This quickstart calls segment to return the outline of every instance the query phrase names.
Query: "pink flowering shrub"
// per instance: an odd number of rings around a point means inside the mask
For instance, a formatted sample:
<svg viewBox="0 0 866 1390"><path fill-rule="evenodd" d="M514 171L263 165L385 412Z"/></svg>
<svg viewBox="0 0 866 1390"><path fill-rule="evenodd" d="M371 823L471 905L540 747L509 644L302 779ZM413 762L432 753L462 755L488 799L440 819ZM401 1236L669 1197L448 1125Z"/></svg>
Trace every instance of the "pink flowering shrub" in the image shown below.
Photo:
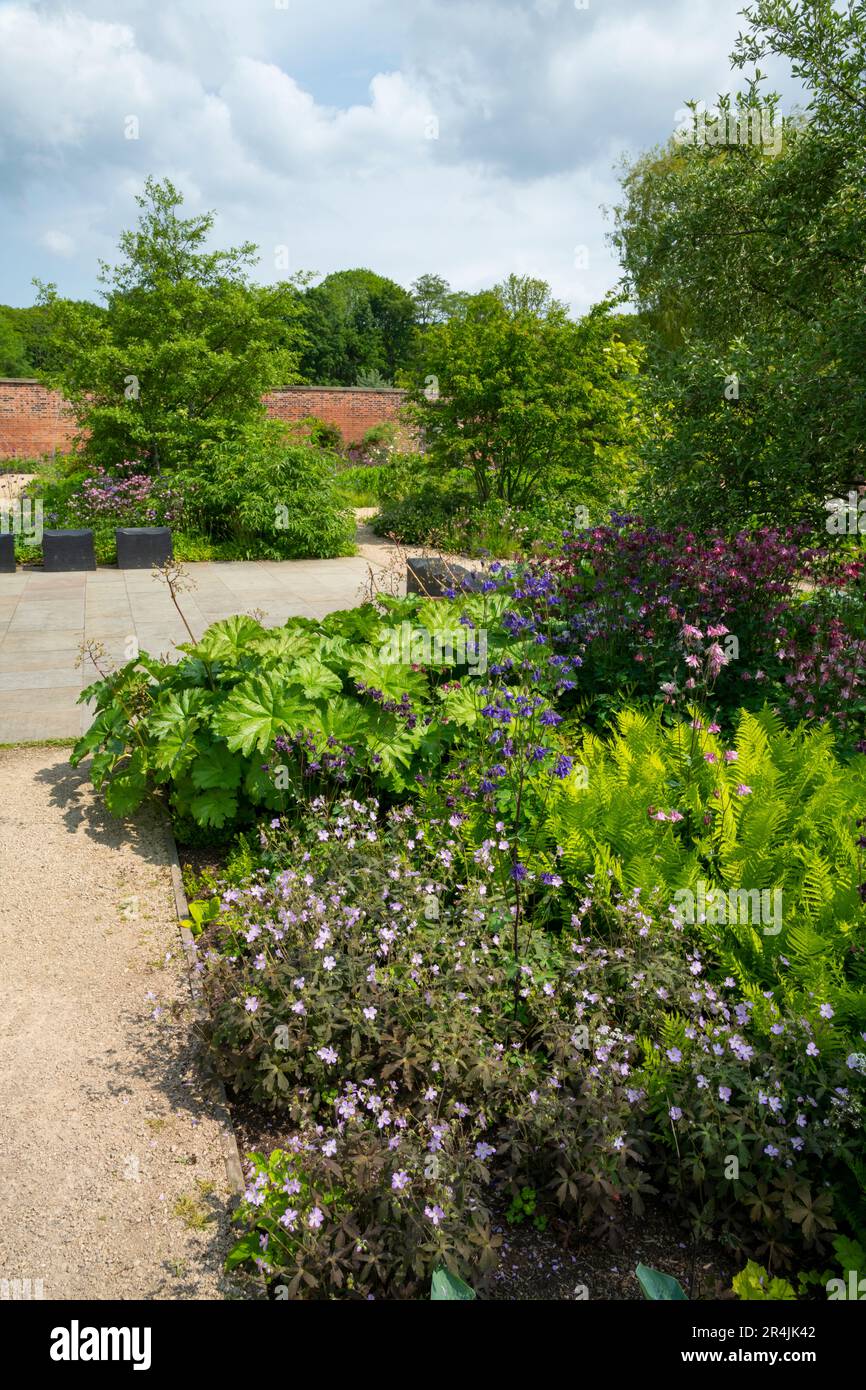
<svg viewBox="0 0 866 1390"><path fill-rule="evenodd" d="M615 518L612 524L566 536L561 549L535 567L555 580L558 651L579 654L583 664L580 686L583 702L593 701L604 714L625 696L671 699L673 692L713 697L718 709L756 708L768 699L793 714L850 719L849 699L857 697L864 679L862 563L841 552L805 547L800 532L764 530L741 533L730 539L714 534L700 536L684 527L663 531L631 518ZM701 651L682 652L686 632L692 632ZM807 702L807 684L815 675L822 688ZM834 594L850 595L855 601L838 607ZM691 657L710 658L700 673Z"/></svg>

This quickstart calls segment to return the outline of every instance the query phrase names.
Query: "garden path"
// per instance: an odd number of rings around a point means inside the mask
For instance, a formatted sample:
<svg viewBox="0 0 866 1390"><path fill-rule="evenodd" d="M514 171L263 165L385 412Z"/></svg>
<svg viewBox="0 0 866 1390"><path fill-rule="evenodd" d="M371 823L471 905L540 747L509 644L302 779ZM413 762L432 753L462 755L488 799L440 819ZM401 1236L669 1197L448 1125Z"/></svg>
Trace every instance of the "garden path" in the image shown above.
<svg viewBox="0 0 866 1390"><path fill-rule="evenodd" d="M229 1195L218 1114L198 1081L188 1012L175 1020L173 1006L190 1003L189 979L175 911L167 831L152 809L124 823L107 816L80 771L70 769L64 749L0 749L0 951L4 964L4 1006L0 1028L0 1281L0 1296L15 1297L15 1280L31 1280L30 1291L50 1299L211 1299L236 1293L221 1269L228 1243Z"/></svg>

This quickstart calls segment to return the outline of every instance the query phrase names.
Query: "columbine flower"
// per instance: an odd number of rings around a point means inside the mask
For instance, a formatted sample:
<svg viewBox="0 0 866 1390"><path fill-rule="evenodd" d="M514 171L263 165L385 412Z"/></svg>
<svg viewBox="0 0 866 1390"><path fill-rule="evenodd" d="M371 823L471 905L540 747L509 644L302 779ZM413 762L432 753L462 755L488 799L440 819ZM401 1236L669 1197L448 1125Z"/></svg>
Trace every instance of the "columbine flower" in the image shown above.
<svg viewBox="0 0 866 1390"><path fill-rule="evenodd" d="M752 794L752 787L742 783L737 785L735 789L738 795L743 796L747 796Z"/></svg>

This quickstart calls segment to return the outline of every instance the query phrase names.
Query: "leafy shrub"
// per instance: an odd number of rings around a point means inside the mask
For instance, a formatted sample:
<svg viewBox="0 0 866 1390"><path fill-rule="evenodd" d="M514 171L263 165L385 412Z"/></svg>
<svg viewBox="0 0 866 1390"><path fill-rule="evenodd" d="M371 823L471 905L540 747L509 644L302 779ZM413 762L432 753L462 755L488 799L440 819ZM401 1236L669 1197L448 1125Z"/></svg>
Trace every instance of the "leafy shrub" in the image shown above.
<svg viewBox="0 0 866 1390"><path fill-rule="evenodd" d="M334 474L338 458L310 444L288 442L284 428L276 421L247 425L237 438L228 438L205 449L200 466L181 475L183 484L194 492L192 514L197 530L215 540L232 540L246 558L291 558L324 557L353 553L354 519L343 506L335 489Z"/></svg>
<svg viewBox="0 0 866 1390"><path fill-rule="evenodd" d="M508 629L491 626L506 602L502 595L476 595L453 600L388 600L316 621L294 617L283 628L265 629L251 617L235 617L211 626L198 644L181 646L185 660L163 663L144 654L90 687L81 699L95 698L97 713L90 729L74 748L74 763L92 753L91 775L113 813L130 814L150 789L164 789L175 815L213 829L248 822L267 811L283 811L304 799L321 774L401 793L416 785L418 776L435 767L461 728L475 721L476 702L447 677L468 670L459 645L441 645L441 660L427 668L394 657L390 649L405 622L425 641L462 632L461 619L488 628L491 652L506 655L512 641Z"/></svg>
<svg viewBox="0 0 866 1390"><path fill-rule="evenodd" d="M206 930L203 983L210 1010L204 1031L214 1065L231 1087L293 1125L290 1143L268 1161L258 1155L241 1218L249 1227L233 1258L256 1260L270 1278L323 1296L336 1289L410 1297L441 1260L475 1283L494 1263L491 1212L538 1193L539 1215L557 1208L580 1228L606 1232L655 1190L665 1190L700 1227L722 1225L732 1243L785 1263L799 1249L821 1249L834 1226L833 1199L862 1133L862 1076L825 1044L833 1026L823 1022L820 1051L807 1051L814 1032L784 1002L723 977L723 964L643 909L637 896L615 902L613 914L590 893L557 932L537 927L520 958L512 951L512 907L487 855L467 854L455 826L355 799L328 809L319 802L302 834L264 831L262 866L245 884L224 891L218 916Z"/></svg>
<svg viewBox="0 0 866 1390"><path fill-rule="evenodd" d="M700 639L722 639L711 686L717 708L758 707L771 695L789 708L791 676L801 685L804 667L825 660L827 646L839 642L831 622L835 615L844 627L862 611L862 605L843 604L831 584L839 582L845 595L859 582L863 566L801 545L802 534L766 530L739 534L728 541L716 533L701 537L683 527L662 531L622 516L608 525L566 536L560 552L545 564L557 579L561 610L568 620L570 641L583 659L582 686L586 698L622 695L671 699L693 696L699 685L696 671L687 669L690 652L683 649L683 629L696 629ZM846 700L831 701L830 692L844 690L846 681L822 682L811 703L818 714L841 713ZM797 703L797 714L805 710L802 697Z"/></svg>

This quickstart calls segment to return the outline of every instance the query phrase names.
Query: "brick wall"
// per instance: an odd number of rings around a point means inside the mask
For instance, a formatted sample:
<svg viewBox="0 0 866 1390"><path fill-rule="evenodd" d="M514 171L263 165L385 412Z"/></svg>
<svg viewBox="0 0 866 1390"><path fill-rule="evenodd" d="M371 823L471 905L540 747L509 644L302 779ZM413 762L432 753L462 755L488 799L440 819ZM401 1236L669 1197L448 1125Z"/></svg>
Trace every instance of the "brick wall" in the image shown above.
<svg viewBox="0 0 866 1390"><path fill-rule="evenodd" d="M21 379L0 379L0 458L31 458L57 450L62 452L70 448L75 429L75 425L59 393L51 391L34 381Z"/></svg>
<svg viewBox="0 0 866 1390"><path fill-rule="evenodd" d="M405 398L405 392L393 389L352 388L308 386L287 387L263 397L269 416L289 421L315 416L339 427L345 441L350 444L359 442L367 430L386 421L398 422L398 415Z"/></svg>
<svg viewBox="0 0 866 1390"><path fill-rule="evenodd" d="M0 459L31 457L70 449L75 426L60 394L28 379L0 379ZM397 421L405 393L392 389L383 389L297 386L284 388L264 396L267 412L272 417L292 422L313 415L339 427L347 444L357 443L369 428L389 420Z"/></svg>

